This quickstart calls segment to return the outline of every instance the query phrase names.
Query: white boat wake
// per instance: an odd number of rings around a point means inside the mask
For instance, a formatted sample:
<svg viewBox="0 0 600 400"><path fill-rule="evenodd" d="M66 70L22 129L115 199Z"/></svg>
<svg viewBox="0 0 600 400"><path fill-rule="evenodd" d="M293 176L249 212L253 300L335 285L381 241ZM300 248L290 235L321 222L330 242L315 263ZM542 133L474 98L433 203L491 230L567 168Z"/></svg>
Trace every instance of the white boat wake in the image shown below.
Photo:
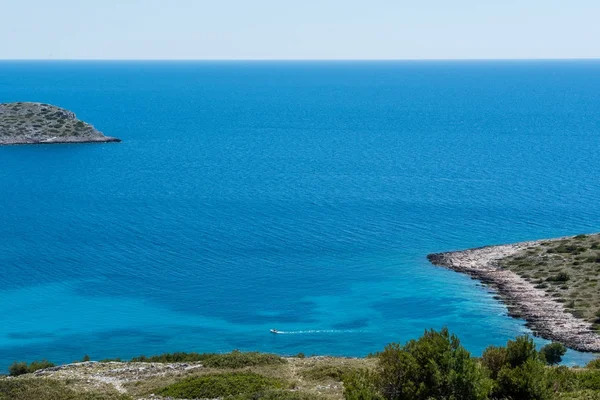
<svg viewBox="0 0 600 400"><path fill-rule="evenodd" d="M311 334L328 333L332 334L341 333L355 333L360 332L362 331L352 330L313 330L291 331L284 331L277 330L277 331L272 333L281 334Z"/></svg>

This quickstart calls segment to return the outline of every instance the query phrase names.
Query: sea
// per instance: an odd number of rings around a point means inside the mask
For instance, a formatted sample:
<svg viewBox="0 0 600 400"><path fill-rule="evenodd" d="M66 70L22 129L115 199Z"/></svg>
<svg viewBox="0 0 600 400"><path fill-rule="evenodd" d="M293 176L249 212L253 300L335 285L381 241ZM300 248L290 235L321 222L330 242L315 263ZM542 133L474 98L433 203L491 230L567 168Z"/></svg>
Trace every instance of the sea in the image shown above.
<svg viewBox="0 0 600 400"><path fill-rule="evenodd" d="M492 290L466 276L431 265L425 257L430 253L600 231L600 60L561 61L529 61L144 61L0 61L0 102L29 101L49 103L71 110L107 135L123 139L121 143L6 146L0 148L0 371L14 362L47 359L59 364L79 360L86 354L94 360L181 351L198 352L260 351L286 355L366 356L393 342L404 343L430 329L449 328L476 357L489 345L502 345L516 336L531 333L523 320L510 318ZM564 363L582 365L595 356L569 350Z"/></svg>

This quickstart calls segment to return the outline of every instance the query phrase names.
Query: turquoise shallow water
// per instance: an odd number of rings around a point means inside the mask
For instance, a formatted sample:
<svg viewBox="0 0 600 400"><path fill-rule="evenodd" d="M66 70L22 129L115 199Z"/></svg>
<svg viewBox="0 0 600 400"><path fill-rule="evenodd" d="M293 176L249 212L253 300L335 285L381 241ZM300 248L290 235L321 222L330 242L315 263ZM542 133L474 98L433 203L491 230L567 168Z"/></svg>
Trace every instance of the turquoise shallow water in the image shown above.
<svg viewBox="0 0 600 400"><path fill-rule="evenodd" d="M107 134L124 139L118 144L0 147L0 369L17 360L49 359L66 363L88 354L94 359L176 351L260 350L284 354L304 353L361 356L380 349L387 343L417 337L427 328L449 327L474 354L527 331L522 321L511 319L487 289L466 277L429 265L427 253L492 244L599 231L600 62L515 62L259 62L148 63L128 62L0 62L0 102L29 100L56 104L72 110ZM592 356L570 351L567 363L583 363ZM276 328L287 333L273 336L268 329Z"/></svg>

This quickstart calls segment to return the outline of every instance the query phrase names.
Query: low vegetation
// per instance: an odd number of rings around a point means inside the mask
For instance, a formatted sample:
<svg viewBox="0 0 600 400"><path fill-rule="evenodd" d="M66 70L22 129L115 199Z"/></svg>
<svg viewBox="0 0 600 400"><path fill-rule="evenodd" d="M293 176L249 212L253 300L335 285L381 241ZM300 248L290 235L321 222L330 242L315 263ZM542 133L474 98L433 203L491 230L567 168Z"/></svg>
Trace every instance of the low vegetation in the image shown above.
<svg viewBox="0 0 600 400"><path fill-rule="evenodd" d="M565 346L560 343L551 343L546 345L540 349L540 353L543 359L550 365L554 365L558 364L562 361L562 357L566 353L567 349Z"/></svg>
<svg viewBox="0 0 600 400"><path fill-rule="evenodd" d="M306 379L314 381L325 381L330 380L341 381L345 375L354 371L352 367L341 365L319 365L302 371L301 376Z"/></svg>
<svg viewBox="0 0 600 400"><path fill-rule="evenodd" d="M592 361L584 368L557 366L564 354L564 346L554 343L545 346L538 350L530 336L521 336L507 342L506 346L488 347L479 359L474 357L461 345L460 340L446 329L426 331L422 337L403 344L392 343L370 357L359 359L327 357L298 357L282 358L271 354L235 352L224 354L174 353L150 357L140 356L129 362L84 362L25 374L21 376L0 378L0 400L16 399L69 400L213 399L234 400L369 400L400 399L418 400L443 399L451 400L506 399L525 400L600 399L600 359ZM24 366L40 366L41 361Z"/></svg>
<svg viewBox="0 0 600 400"><path fill-rule="evenodd" d="M0 379L0 400L132 400L132 397L126 394L119 393L113 388L106 387L99 390L85 390L63 380L40 378L32 378L22 379Z"/></svg>
<svg viewBox="0 0 600 400"><path fill-rule="evenodd" d="M19 136L29 133L35 136L44 136L44 132L54 133L55 136L75 136L92 133L94 130L92 126L76 119L74 114L60 108L47 104L19 102L15 103L0 104L0 136Z"/></svg>
<svg viewBox="0 0 600 400"><path fill-rule="evenodd" d="M547 293L565 306L567 310L575 316L586 320L593 324L594 328L600 332L600 256L600 234L588 235L583 234L569 238L539 242L520 252L500 261L500 266L511 270Z"/></svg>
<svg viewBox="0 0 600 400"><path fill-rule="evenodd" d="M60 142L119 141L118 139L106 137L91 125L76 118L75 114L62 108L43 103L21 102L13 103L0 103L0 145L5 144L44 143Z"/></svg>
<svg viewBox="0 0 600 400"><path fill-rule="evenodd" d="M35 372L35 371L52 367L55 365L47 360L43 360L41 361L34 361L29 364L25 362L14 362L9 368L9 374L12 376L17 376Z"/></svg>
<svg viewBox="0 0 600 400"><path fill-rule="evenodd" d="M285 382L280 379L267 377L253 372L238 372L234 373L224 373L199 376L187 378L158 390L158 394L170 397L187 399L198 398L215 398L238 397L242 396L249 399L254 398L266 392L284 388Z"/></svg>
<svg viewBox="0 0 600 400"><path fill-rule="evenodd" d="M241 352L236 350L226 354L204 353L166 353L161 355L148 357L144 356L134 358L130 361L137 362L152 362L163 363L186 362L201 362L203 366L214 368L226 368L235 369L254 366L275 365L285 363L285 359L276 355L256 352Z"/></svg>
<svg viewBox="0 0 600 400"><path fill-rule="evenodd" d="M344 379L346 399L353 400L378 399L404 399L417 400L440 399L484 399L547 400L568 398L573 399L595 399L600 397L600 371L590 367L599 363L594 360L587 369L574 369L548 366L559 363L565 349L561 344L546 345L538 352L531 337L522 336L508 342L505 347L488 347L479 360L474 358L461 346L457 337L444 329L440 332L428 331L418 340L411 340L406 345L390 344L378 355L379 363L374 371L366 370L346 375Z"/></svg>

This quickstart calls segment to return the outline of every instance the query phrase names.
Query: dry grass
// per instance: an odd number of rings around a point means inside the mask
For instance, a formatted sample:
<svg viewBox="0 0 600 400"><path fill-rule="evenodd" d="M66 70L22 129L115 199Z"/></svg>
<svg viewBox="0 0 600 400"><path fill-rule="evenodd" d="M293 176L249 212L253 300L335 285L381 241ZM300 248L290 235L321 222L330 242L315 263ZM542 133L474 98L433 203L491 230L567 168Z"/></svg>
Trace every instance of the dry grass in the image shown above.
<svg viewBox="0 0 600 400"><path fill-rule="evenodd" d="M84 398L111 399L161 399L157 394L166 387L190 378L219 374L226 376L242 373L253 373L282 382L284 386L265 398L343 400L343 389L340 372L361 368L375 368L376 359L360 359L329 357L286 358L287 362L268 365L248 366L234 369L228 368L208 368L203 366L201 362L179 363L162 363L118 362L98 363L92 362L73 364L54 371L40 371L36 374L30 374L17 378L0 378L0 400L4 400L2 396L2 385L8 381L18 379L37 393L43 393L43 387L48 385L53 391L75 396L74 399Z"/></svg>

